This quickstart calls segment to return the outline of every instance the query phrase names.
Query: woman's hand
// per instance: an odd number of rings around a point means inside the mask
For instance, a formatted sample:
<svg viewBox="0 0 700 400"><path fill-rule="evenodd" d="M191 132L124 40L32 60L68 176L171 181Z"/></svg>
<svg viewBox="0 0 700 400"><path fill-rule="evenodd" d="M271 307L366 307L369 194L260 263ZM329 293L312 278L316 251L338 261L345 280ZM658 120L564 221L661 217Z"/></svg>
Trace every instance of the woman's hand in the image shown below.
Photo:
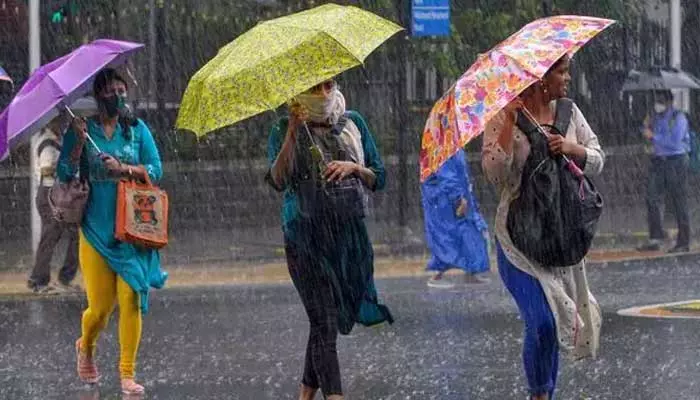
<svg viewBox="0 0 700 400"><path fill-rule="evenodd" d="M124 167L119 160L112 156L108 154L100 154L100 156L106 169L109 171L110 175L115 176L122 176L124 173Z"/></svg>
<svg viewBox="0 0 700 400"><path fill-rule="evenodd" d="M504 120L500 128L498 135L497 143L506 154L512 154L513 140L513 133L518 113L524 106L522 101L518 96L503 108L502 112L504 112Z"/></svg>
<svg viewBox="0 0 700 400"><path fill-rule="evenodd" d="M304 122L308 120L308 110L304 107L298 103L293 103L289 108L289 115L290 113L289 123L287 131L287 136L288 138L295 141L297 132Z"/></svg>
<svg viewBox="0 0 700 400"><path fill-rule="evenodd" d="M522 100L518 97L517 97L513 100L503 109L506 114L509 118L510 121L516 121L517 113L519 111L524 107Z"/></svg>
<svg viewBox="0 0 700 400"><path fill-rule="evenodd" d="M557 134L548 134L547 137L548 141L549 149L554 155L560 155L562 154L571 156L577 151L578 147L576 143L566 140L564 136Z"/></svg>
<svg viewBox="0 0 700 400"><path fill-rule="evenodd" d="M84 143L87 138L87 124L84 118L77 117L72 120L72 128L76 135L79 143Z"/></svg>
<svg viewBox="0 0 700 400"><path fill-rule="evenodd" d="M455 212L456 217L461 218L465 216L467 211L468 205L468 204L467 200L463 197L461 197Z"/></svg>
<svg viewBox="0 0 700 400"><path fill-rule="evenodd" d="M349 176L354 174L358 171L359 165L355 163L347 161L331 161L328 165L324 173L324 178L329 181L339 181L344 179Z"/></svg>

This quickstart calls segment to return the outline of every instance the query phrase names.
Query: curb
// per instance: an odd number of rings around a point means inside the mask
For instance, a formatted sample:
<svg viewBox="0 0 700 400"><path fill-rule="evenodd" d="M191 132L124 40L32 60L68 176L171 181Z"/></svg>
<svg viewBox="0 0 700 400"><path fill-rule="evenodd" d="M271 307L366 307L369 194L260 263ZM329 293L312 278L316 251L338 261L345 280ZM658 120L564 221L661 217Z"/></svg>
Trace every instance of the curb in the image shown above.
<svg viewBox="0 0 700 400"><path fill-rule="evenodd" d="M252 265L248 263L229 263L211 263L198 265L184 264L166 267L171 276L164 290L171 290L227 286L291 284L285 262L278 262ZM661 252L649 253L641 253L634 250L627 249L614 251L593 251L589 254L588 263L589 267L604 268L620 265L630 268L638 268L661 262L683 263L700 259L700 252L696 251L682 254L666 254ZM378 257L375 262L375 279L382 279L417 277L426 277L431 274L425 270L426 257ZM16 271L7 273L0 273L0 301L15 299L52 299L63 297L85 296L83 294L69 293L58 293L47 295L37 295L29 292L25 285L26 279L26 271ZM496 260L492 253L491 258L491 270L496 272Z"/></svg>

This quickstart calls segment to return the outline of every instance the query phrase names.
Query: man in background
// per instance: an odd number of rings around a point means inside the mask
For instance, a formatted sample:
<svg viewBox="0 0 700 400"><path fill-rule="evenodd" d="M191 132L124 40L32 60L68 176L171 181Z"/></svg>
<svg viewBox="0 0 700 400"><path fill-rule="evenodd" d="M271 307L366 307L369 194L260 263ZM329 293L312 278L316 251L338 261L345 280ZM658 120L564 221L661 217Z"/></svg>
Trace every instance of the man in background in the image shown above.
<svg viewBox="0 0 700 400"><path fill-rule="evenodd" d="M654 92L654 111L646 120L642 135L653 145L653 152L651 156L648 180L647 197L649 240L647 244L638 249L644 251L660 251L666 234L663 228L661 210L665 196L669 195L678 226L678 234L675 246L668 250L669 253L688 252L690 243L690 231L687 201L687 183L689 160L690 142L689 123L686 114L673 108L673 95L670 90Z"/></svg>
<svg viewBox="0 0 700 400"><path fill-rule="evenodd" d="M36 254L34 267L28 281L28 286L34 293L43 294L58 291L79 291L79 287L72 284L78 269L78 225L55 220L49 201L50 190L56 182L56 169L60 153L63 135L66 126L63 115L55 118L44 127L39 135L36 148L31 150L36 152L37 168L40 176L36 202L42 225L40 242ZM50 265L55 248L65 234L68 244L65 255L63 266L59 272L58 287L50 286L51 276L51 269Z"/></svg>

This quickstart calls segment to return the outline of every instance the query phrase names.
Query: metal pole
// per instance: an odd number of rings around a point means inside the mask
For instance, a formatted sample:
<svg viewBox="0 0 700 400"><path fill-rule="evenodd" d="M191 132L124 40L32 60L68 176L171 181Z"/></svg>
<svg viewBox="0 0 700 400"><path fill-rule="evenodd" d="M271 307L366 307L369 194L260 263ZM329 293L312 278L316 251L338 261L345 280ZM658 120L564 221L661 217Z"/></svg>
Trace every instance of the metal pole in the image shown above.
<svg viewBox="0 0 700 400"><path fill-rule="evenodd" d="M156 50L157 45L156 30L156 4L155 0L148 0L148 4L150 12L149 15L148 29L149 35L149 81L148 88L149 92L148 101L149 102L148 109L150 112L150 103L155 101L156 85L156 59L157 55Z"/></svg>
<svg viewBox="0 0 700 400"><path fill-rule="evenodd" d="M402 242L406 237L408 198L408 156L407 131L408 109L407 94L403 83L408 80L410 63L398 63L398 75L396 105L398 120L397 154L398 158L398 189L399 193L398 204L398 223L401 237L399 237ZM410 11L406 9L410 7L409 3L398 2L398 15L400 23L404 26L409 26L410 21L409 16ZM400 43L398 51L400 60L407 60L407 54L406 49L409 43Z"/></svg>
<svg viewBox="0 0 700 400"><path fill-rule="evenodd" d="M669 27L670 41L669 45L670 51L670 64L672 67L680 69L682 66L682 49L681 45L682 37L682 15L681 0L671 0L669 10ZM689 105L689 90L680 90L676 92L675 100L676 106L682 110L688 111Z"/></svg>
<svg viewBox="0 0 700 400"><path fill-rule="evenodd" d="M36 147L37 135L33 134L30 141L30 164L29 168L30 174L30 199L31 221L32 245L32 254L35 255L39 244L41 228L41 220L36 205L36 197L39 181L39 172L36 167L37 161ZM35 70L40 67L41 60L40 21L40 0L29 0L28 5L29 16L28 20L29 26L29 70L30 74Z"/></svg>
<svg viewBox="0 0 700 400"><path fill-rule="evenodd" d="M681 67L681 24L682 26L681 4L681 0L670 0L670 25L669 29L670 35L670 63L672 67L679 68Z"/></svg>

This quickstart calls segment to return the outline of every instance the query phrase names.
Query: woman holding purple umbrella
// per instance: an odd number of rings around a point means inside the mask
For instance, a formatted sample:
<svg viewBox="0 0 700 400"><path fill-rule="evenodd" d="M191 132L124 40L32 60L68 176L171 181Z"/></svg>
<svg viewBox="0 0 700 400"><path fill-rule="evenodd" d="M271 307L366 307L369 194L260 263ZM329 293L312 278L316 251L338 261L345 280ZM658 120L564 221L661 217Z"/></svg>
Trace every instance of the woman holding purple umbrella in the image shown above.
<svg viewBox="0 0 700 400"><path fill-rule="evenodd" d="M58 178L65 183L79 174L90 183L90 193L80 230L79 257L89 306L82 315L82 334L76 343L78 376L86 383L97 383L100 377L95 361L95 350L99 334L106 326L116 304L119 305L120 378L123 393L128 395L144 393L144 387L135 382L136 357L142 332L142 314L147 312L150 287L161 288L168 276L160 269L160 258L157 250L140 248L128 243L117 241L114 236L117 194L117 182L122 178L157 181L162 177L161 160L151 132L144 122L131 116L126 105L127 82L114 69L103 69L95 78L93 92L99 108L98 116L87 120L75 119L70 130L66 135L58 167Z"/></svg>

